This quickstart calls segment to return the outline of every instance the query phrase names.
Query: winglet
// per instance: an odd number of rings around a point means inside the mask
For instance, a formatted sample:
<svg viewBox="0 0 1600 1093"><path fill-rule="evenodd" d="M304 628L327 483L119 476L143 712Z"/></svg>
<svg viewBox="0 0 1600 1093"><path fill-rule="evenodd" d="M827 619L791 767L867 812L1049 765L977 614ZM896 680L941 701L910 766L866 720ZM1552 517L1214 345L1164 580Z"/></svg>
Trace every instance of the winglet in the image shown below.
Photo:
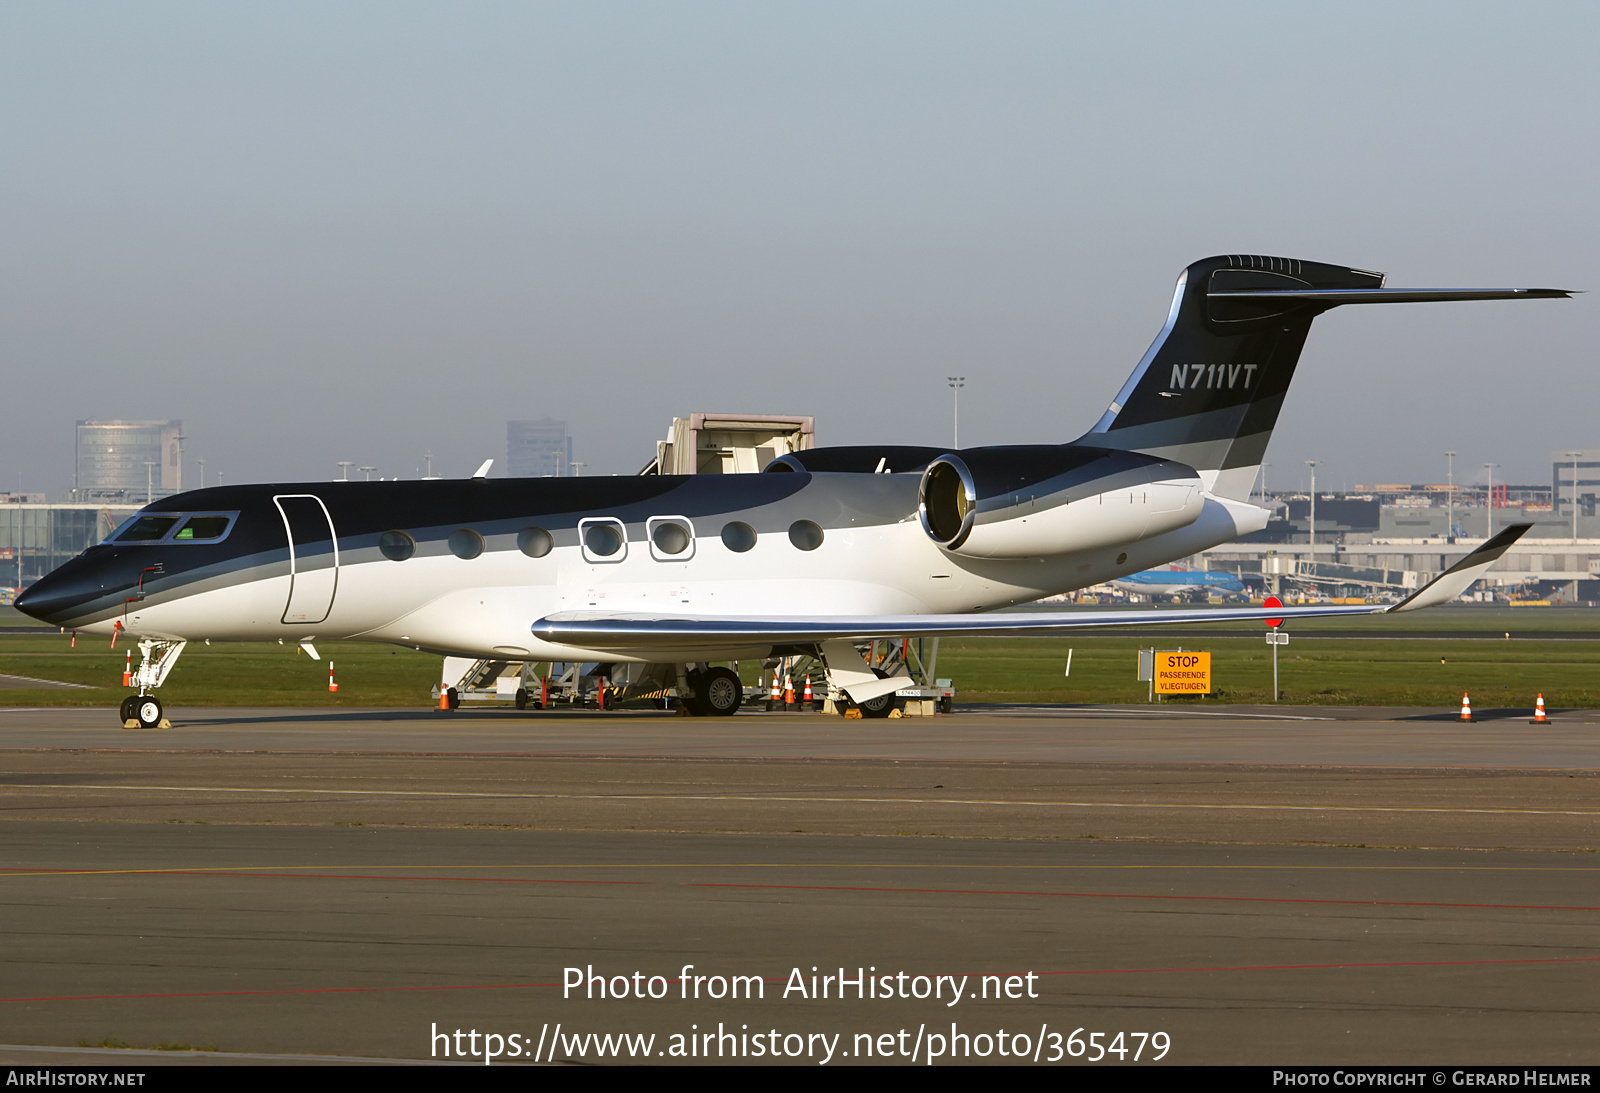
<svg viewBox="0 0 1600 1093"><path fill-rule="evenodd" d="M489 470L495 459L492 458L487 460L477 469L471 477L475 480L482 480L487 479Z"/></svg>
<svg viewBox="0 0 1600 1093"><path fill-rule="evenodd" d="M1410 611L1429 607L1450 601L1463 593L1524 534L1531 528L1533 524L1518 524L1509 526L1474 550L1410 596L1387 609L1386 613Z"/></svg>

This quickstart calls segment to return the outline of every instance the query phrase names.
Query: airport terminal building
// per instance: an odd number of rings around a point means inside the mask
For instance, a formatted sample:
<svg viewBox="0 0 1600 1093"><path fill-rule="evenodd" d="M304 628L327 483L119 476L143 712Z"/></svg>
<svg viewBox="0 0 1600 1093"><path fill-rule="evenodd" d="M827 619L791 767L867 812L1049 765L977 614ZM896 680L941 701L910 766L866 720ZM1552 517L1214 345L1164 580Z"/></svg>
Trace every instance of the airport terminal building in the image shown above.
<svg viewBox="0 0 1600 1093"><path fill-rule="evenodd" d="M1595 512L1595 497L1600 488L1600 450L1580 454L1576 477L1569 454L1555 453L1551 486L1509 484L1454 486L1431 484L1358 486L1349 491L1317 491L1314 504L1308 492L1275 492L1263 501L1276 512L1267 529L1238 542L1219 546L1192 559L1193 566L1239 574L1250 586L1279 592L1342 596L1395 595L1420 586L1497 532L1514 524L1532 524L1530 530L1498 561L1471 594L1478 599L1600 602L1600 515ZM1594 455L1591 472L1582 456Z"/></svg>
<svg viewBox="0 0 1600 1093"><path fill-rule="evenodd" d="M46 504L42 495L0 495L0 589L25 587L90 546L103 540L123 521L137 511L138 505L107 505L76 503ZM11 594L4 594L5 602L9 602Z"/></svg>

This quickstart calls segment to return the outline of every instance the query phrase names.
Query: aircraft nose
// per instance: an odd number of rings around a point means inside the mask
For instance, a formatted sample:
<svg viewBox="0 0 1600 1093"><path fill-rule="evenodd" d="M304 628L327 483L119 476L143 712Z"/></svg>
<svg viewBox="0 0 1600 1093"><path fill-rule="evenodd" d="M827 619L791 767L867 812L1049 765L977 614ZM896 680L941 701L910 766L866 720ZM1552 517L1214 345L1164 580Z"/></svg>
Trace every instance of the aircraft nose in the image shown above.
<svg viewBox="0 0 1600 1093"><path fill-rule="evenodd" d="M87 612L92 603L106 594L108 582L95 572L97 567L69 564L44 576L16 598L14 605L18 610L40 621L59 626L70 626Z"/></svg>
<svg viewBox="0 0 1600 1093"><path fill-rule="evenodd" d="M41 621L52 622L50 617L60 606L60 597L52 588L50 579L47 575L18 595L14 601L14 606L23 613Z"/></svg>

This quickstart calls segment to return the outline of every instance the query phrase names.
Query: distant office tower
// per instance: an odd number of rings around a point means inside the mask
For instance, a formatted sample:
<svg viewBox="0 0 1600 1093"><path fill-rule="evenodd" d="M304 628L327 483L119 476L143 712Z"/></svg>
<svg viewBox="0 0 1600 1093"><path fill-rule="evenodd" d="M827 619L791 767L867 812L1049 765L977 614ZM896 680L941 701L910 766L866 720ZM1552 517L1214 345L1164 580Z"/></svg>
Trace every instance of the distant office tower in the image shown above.
<svg viewBox="0 0 1600 1093"><path fill-rule="evenodd" d="M507 466L511 477L572 476L572 438L568 435L566 421L544 418L532 421L509 421L507 427Z"/></svg>
<svg viewBox="0 0 1600 1093"><path fill-rule="evenodd" d="M1575 498L1584 516L1596 515L1597 500L1600 496L1600 449L1552 451L1552 499L1556 510L1570 512Z"/></svg>
<svg viewBox="0 0 1600 1093"><path fill-rule="evenodd" d="M76 422L76 456L74 484L78 497L85 499L123 497L142 500L148 494L158 496L182 490L181 421L100 421L89 420Z"/></svg>

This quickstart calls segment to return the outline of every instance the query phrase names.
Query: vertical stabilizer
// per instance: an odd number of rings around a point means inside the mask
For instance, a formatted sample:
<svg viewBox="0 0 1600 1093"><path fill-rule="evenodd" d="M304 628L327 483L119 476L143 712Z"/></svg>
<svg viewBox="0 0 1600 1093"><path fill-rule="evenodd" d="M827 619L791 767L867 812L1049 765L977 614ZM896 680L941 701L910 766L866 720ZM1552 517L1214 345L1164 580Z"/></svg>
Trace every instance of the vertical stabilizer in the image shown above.
<svg viewBox="0 0 1600 1093"><path fill-rule="evenodd" d="M1167 323L1100 421L1078 443L1143 452L1194 466L1213 494L1239 500L1248 498L1313 318L1339 301L1256 294L1304 290L1374 290L1382 287L1384 275L1334 265L1266 256L1232 255L1208 258L1191 264L1179 278Z"/></svg>
<svg viewBox="0 0 1600 1093"><path fill-rule="evenodd" d="M1167 323L1100 421L1077 443L1143 453L1184 463L1195 469L1215 496L1247 501L1313 319L1324 311L1341 305L1567 298L1570 290L1543 288L1385 288L1383 274L1321 263L1254 255L1226 255L1192 263L1179 278Z"/></svg>

